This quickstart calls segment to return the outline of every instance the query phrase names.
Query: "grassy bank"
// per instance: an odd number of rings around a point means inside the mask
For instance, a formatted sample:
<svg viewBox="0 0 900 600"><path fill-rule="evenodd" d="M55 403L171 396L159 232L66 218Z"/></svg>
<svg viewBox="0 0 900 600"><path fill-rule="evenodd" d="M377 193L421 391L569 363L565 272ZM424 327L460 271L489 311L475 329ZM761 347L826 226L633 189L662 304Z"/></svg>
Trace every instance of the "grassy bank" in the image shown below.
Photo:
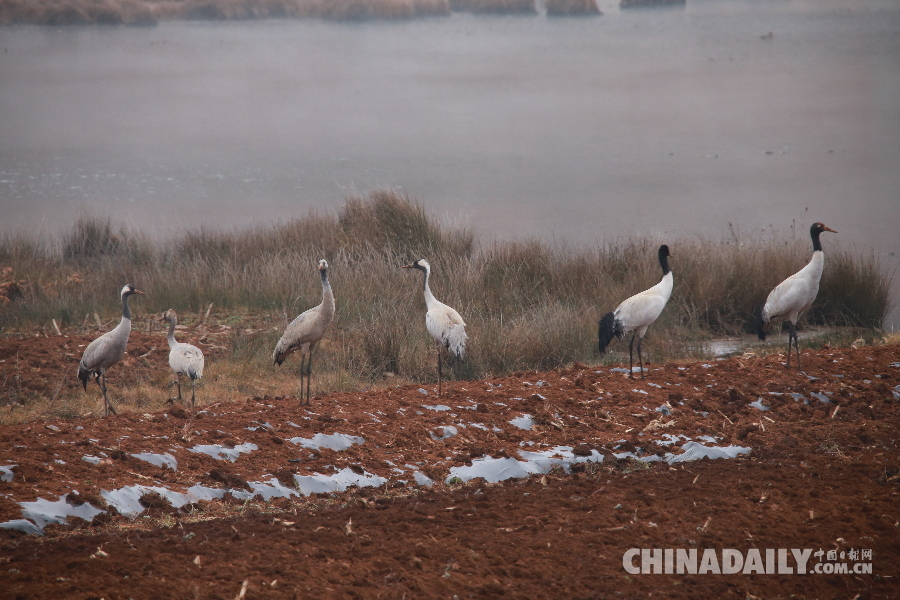
<svg viewBox="0 0 900 600"><path fill-rule="evenodd" d="M107 321L118 318L120 287L128 281L149 294L132 305L139 319L173 307L190 327L212 302L214 316L221 321L249 313L268 316L268 326L249 334L237 326L230 342L231 360L269 370L271 351L283 327L296 315L321 301L321 289L315 269L318 258L329 259L338 309L334 325L316 360L333 386L346 387L379 380L386 371L414 381L435 379L434 349L425 329L420 273L398 268L415 258L428 258L433 265L432 290L440 300L456 308L465 318L470 339L467 361L454 367L458 378L477 378L522 370L551 368L576 361L596 362L596 320L625 298L656 283L661 275L655 252L662 241L671 246L675 288L669 304L648 335L645 351L656 361L696 354L705 337L745 333L769 290L808 261L812 248L805 234L792 241L732 234L721 240L631 238L603 244L578 246L534 240L520 240L481 245L470 229L440 225L412 200L386 190L363 197L349 197L336 215L314 213L283 223L237 231L193 230L159 242L101 217L84 216L60 239L46 240L14 235L0 239L0 295L0 327L7 332L52 324L75 327L94 322L94 312ZM872 255L834 249L826 244L827 262L818 299L804 320L817 325L879 328L888 308L888 282ZM614 343L613 350L622 351L625 344Z"/></svg>
<svg viewBox="0 0 900 600"><path fill-rule="evenodd" d="M115 25L151 25L168 20L234 20L296 18L307 18L344 21L382 19L402 19L448 15L452 12L464 12L506 14L533 14L537 13L535 0L4 0L0 5L0 25L21 24L35 24L59 26L92 24ZM593 0L555 0L548 4L548 10L561 14L585 14L597 12Z"/></svg>

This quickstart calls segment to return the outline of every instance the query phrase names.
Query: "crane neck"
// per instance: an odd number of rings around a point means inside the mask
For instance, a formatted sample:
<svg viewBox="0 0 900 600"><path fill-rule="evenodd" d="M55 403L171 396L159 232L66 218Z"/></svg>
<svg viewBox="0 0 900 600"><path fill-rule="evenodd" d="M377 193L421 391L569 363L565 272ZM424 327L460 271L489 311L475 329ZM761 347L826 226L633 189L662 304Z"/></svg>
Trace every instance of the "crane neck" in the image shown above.
<svg viewBox="0 0 900 600"><path fill-rule="evenodd" d="M429 281L430 277L430 269L423 269L424 273L423 290L424 296L426 301L426 305L430 305L432 303L436 301L434 296L430 289Z"/></svg>
<svg viewBox="0 0 900 600"><path fill-rule="evenodd" d="M824 252L820 249L814 251L810 260L806 267L800 271L807 273L811 277L817 280L820 279L824 268Z"/></svg>
<svg viewBox="0 0 900 600"><path fill-rule="evenodd" d="M671 295L673 288L673 275L671 271L667 271L665 274L659 284L657 284L658 288L657 288L665 300L667 302Z"/></svg>
<svg viewBox="0 0 900 600"><path fill-rule="evenodd" d="M816 251L823 251L820 240L820 235L821 231L817 229L813 229L811 232L811 235L813 246L814 253Z"/></svg>
<svg viewBox="0 0 900 600"><path fill-rule="evenodd" d="M169 347L174 347L177 343L175 339L175 332L177 321L176 319L169 320L169 325L167 338Z"/></svg>
<svg viewBox="0 0 900 600"><path fill-rule="evenodd" d="M335 302L333 293L328 276L327 270L322 270L320 273L323 291L323 297L321 305L333 315L335 310Z"/></svg>
<svg viewBox="0 0 900 600"><path fill-rule="evenodd" d="M122 294L122 302L123 312L122 319L130 321L131 319L131 315L128 300L130 294Z"/></svg>
<svg viewBox="0 0 900 600"><path fill-rule="evenodd" d="M659 258L659 262L662 269L663 276L670 274L670 270L668 262L668 255L660 253Z"/></svg>

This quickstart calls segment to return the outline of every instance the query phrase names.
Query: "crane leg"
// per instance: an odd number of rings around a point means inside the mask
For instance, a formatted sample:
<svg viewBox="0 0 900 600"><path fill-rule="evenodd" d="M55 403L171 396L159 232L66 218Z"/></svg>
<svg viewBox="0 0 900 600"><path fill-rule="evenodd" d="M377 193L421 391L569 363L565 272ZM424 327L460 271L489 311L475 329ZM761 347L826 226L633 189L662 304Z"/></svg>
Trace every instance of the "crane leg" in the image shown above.
<svg viewBox="0 0 900 600"><path fill-rule="evenodd" d="M105 374L100 374L97 378L98 384L101 388L102 393L106 409L106 413L107 417L112 411L112 414L117 414L117 412L112 405L108 398L106 381Z"/></svg>
<svg viewBox="0 0 900 600"><path fill-rule="evenodd" d="M311 348L308 356L306 368L307 385L306 390L306 404L309 405L311 404L310 396L311 376L311 365L313 353L313 349Z"/></svg>
<svg viewBox="0 0 900 600"><path fill-rule="evenodd" d="M639 362L641 373L641 377L643 380L644 376L644 372L642 360L642 355L641 351L642 343L642 337L638 337L638 342L637 351L638 349Z"/></svg>
<svg viewBox="0 0 900 600"><path fill-rule="evenodd" d="M789 346L788 359L788 367L790 366L791 338L793 341L794 347L796 348L797 358L797 367L799 371L801 369L800 356L799 341L796 332L795 326L793 322L790 322Z"/></svg>
<svg viewBox="0 0 900 600"><path fill-rule="evenodd" d="M106 397L104 388L101 382L101 374L98 372L94 373L95 380L99 388L100 388L101 394L104 400L105 410L108 415L108 409L106 406Z"/></svg>
<svg viewBox="0 0 900 600"><path fill-rule="evenodd" d="M630 340L629 345L629 377L634 380L633 373L633 346L635 335L633 334ZM640 341L639 343L639 349L640 347Z"/></svg>
<svg viewBox="0 0 900 600"><path fill-rule="evenodd" d="M438 361L438 385L439 387L438 392L439 398L442 394L441 382L442 380L442 368L441 351L438 345L437 355Z"/></svg>
<svg viewBox="0 0 900 600"><path fill-rule="evenodd" d="M300 397L300 405L303 405L304 389L303 381L305 374L305 366L306 354L301 352L300 360L301 360L300 368L299 372L300 376L300 391L299 395Z"/></svg>
<svg viewBox="0 0 900 600"><path fill-rule="evenodd" d="M176 378L175 383L177 391L177 397L173 397L169 398L168 402L171 403L174 401L182 401L181 384L181 375L176 372Z"/></svg>
<svg viewBox="0 0 900 600"><path fill-rule="evenodd" d="M191 400L192 411L194 410L195 406L195 379L191 378L192 397Z"/></svg>

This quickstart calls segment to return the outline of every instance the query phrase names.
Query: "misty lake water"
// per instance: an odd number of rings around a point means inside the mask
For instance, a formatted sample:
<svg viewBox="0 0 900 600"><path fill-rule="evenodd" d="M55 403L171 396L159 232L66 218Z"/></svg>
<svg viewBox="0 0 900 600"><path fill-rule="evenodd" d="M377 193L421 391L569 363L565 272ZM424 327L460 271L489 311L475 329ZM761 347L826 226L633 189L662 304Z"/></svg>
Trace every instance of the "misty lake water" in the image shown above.
<svg viewBox="0 0 900 600"><path fill-rule="evenodd" d="M773 232L784 236L819 219L840 232L822 243L870 250L893 273L900 259L900 2L852 0L690 0L676 8L624 10L602 1L603 16L584 18L455 15L421 20L336 23L307 20L236 22L167 22L154 27L1 27L0 41L0 231L57 232L82 212L106 214L157 235L193 227L230 227L288 219L314 209L334 212L348 193L388 187L404 190L442 220L474 226L484 240L531 236L587 243L646 233L667 241L697 235L718 238L729 235L729 222L743 233ZM888 325L898 326L896 309Z"/></svg>

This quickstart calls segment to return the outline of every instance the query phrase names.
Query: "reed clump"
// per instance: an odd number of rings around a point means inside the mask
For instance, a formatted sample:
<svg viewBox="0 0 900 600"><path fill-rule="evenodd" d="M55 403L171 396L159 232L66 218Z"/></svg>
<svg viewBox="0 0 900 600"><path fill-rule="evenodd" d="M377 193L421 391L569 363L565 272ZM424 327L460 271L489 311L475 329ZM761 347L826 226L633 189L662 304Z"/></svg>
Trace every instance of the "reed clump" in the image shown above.
<svg viewBox="0 0 900 600"><path fill-rule="evenodd" d="M185 0L181 8L181 18L209 20L238 20L284 18L311 18L335 20L397 19L450 14L448 0Z"/></svg>
<svg viewBox="0 0 900 600"><path fill-rule="evenodd" d="M734 233L721 240L634 237L587 246L537 240L517 240L481 245L470 228L441 224L414 200L390 189L349 196L335 215L313 212L286 222L240 230L193 229L164 240L148 239L129 227L86 214L58 239L36 239L19 234L0 237L0 271L14 293L0 301L0 331L15 331L56 321L60 326L78 326L96 312L106 320L118 318L120 286L130 282L148 294L132 310L146 315L173 308L180 314L198 314L213 303L219 321L235 316L236 332L230 344L229 365L261 374L271 369L271 351L284 326L299 313L319 303L322 291L315 267L320 258L328 259L337 303L336 319L316 355L320 377L346 389L395 376L423 382L436 380L434 344L425 329L420 272L399 269L415 258L428 258L433 268L431 287L436 297L462 313L470 339L466 360L452 367L457 377L478 378L522 370L549 369L577 361L596 364L597 320L622 300L657 283L661 275L655 252L662 241L671 246L675 288L670 302L648 334L644 355L655 361L703 354L702 341L714 335L738 335L752 328L753 315L773 287L807 263L811 252L809 238L792 240ZM826 249L826 266L817 301L803 319L806 324L878 328L889 307L889 281L873 255L841 249L832 241ZM245 314L266 315L265 326L248 334L239 328ZM612 361L627 346L614 342Z"/></svg>
<svg viewBox="0 0 900 600"><path fill-rule="evenodd" d="M66 1L50 0L4 0L0 5L0 25L21 24L37 24L59 26L96 24L105 25L152 25L158 22L160 12L158 4L144 0L70 0Z"/></svg>
<svg viewBox="0 0 900 600"><path fill-rule="evenodd" d="M492 14L531 14L537 12L536 5L534 0L450 0L450 9L455 12L489 13Z"/></svg>
<svg viewBox="0 0 900 600"><path fill-rule="evenodd" d="M545 0L545 5L548 16L572 16L595 15L601 14L598 6L596 0Z"/></svg>
<svg viewBox="0 0 900 600"><path fill-rule="evenodd" d="M450 14L449 0L4 0L0 5L0 24L18 24L25 23L61 26L94 24L109 25L152 25L164 20L236 20L294 18L310 18L334 20L402 19Z"/></svg>

